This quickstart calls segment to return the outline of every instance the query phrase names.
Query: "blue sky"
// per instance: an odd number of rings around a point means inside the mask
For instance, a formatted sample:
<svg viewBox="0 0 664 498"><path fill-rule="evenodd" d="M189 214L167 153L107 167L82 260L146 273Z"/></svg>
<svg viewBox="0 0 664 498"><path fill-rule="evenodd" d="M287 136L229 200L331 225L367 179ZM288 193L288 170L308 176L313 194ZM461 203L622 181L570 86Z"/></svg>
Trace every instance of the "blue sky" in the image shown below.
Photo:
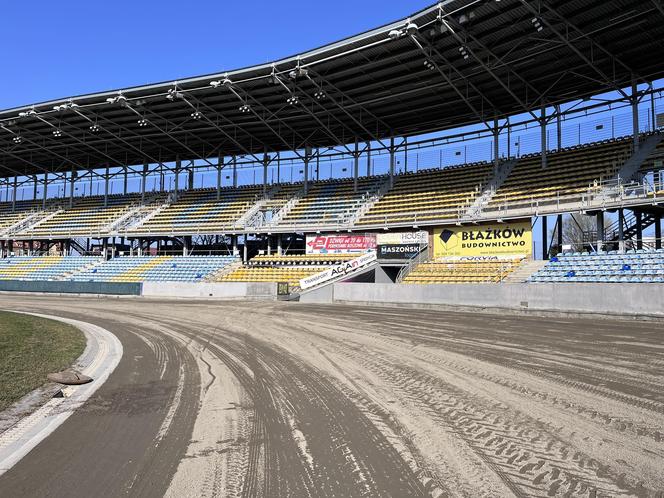
<svg viewBox="0 0 664 498"><path fill-rule="evenodd" d="M431 4L433 0L414 1L384 0L336 0L332 1L296 0L231 2L227 0L191 0L185 3L166 0L115 0L111 2L68 0L61 2L50 0L3 1L0 29L3 47L0 86L0 110L62 97L206 74L264 62L295 54L402 18Z"/></svg>

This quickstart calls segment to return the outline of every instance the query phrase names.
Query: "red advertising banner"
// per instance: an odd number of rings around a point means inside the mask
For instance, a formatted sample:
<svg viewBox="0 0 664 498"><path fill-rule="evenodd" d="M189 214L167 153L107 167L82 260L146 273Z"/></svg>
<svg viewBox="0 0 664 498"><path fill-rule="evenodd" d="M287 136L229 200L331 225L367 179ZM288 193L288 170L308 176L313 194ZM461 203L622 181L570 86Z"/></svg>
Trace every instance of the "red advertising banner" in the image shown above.
<svg viewBox="0 0 664 498"><path fill-rule="evenodd" d="M366 234L364 235L308 235L306 239L306 250L307 254L320 254L363 253L376 250L376 238L375 234Z"/></svg>

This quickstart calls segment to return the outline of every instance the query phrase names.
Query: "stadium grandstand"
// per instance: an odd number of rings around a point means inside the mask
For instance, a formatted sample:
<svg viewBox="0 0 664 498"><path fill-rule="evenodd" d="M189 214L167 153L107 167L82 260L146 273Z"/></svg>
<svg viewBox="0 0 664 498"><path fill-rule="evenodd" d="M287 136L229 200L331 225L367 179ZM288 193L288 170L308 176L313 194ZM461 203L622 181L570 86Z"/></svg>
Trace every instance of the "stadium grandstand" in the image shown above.
<svg viewBox="0 0 664 498"><path fill-rule="evenodd" d="M406 19L273 63L175 81L72 97L0 111L0 279L22 281L105 282L284 283L301 292L319 275L344 266L343 276L410 284L593 282L663 282L661 221L664 192L664 109L662 105L664 12L656 2L578 0L537 4L524 0L481 1L449 0L425 8ZM367 254L376 254L376 260L353 263Z"/></svg>

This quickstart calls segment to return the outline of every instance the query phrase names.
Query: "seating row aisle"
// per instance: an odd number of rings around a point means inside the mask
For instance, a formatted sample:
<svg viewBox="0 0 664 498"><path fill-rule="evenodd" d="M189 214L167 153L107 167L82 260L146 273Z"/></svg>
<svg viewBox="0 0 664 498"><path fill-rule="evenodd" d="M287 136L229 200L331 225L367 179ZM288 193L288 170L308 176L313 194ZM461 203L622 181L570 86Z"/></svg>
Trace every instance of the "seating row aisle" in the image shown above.
<svg viewBox="0 0 664 498"><path fill-rule="evenodd" d="M414 268L402 282L408 284L458 284L481 283L499 283L519 267L524 258L521 257L511 257L485 261L451 260L437 260L421 263Z"/></svg>
<svg viewBox="0 0 664 498"><path fill-rule="evenodd" d="M605 283L664 283L664 250L645 250L629 251L623 254L613 251L606 253L584 253L562 254L553 258L541 269L530 277L528 281L535 283L565 283L582 282Z"/></svg>

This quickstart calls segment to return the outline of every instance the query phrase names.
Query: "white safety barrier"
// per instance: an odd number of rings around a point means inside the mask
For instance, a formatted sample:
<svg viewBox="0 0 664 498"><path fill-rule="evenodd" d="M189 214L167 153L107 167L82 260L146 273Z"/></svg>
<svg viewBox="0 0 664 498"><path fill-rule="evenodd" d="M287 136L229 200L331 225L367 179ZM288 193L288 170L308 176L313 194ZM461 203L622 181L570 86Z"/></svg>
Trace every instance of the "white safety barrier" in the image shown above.
<svg viewBox="0 0 664 498"><path fill-rule="evenodd" d="M377 260L377 256L375 252L370 252L352 260L336 265L326 270L300 280L300 289L305 290L326 282L328 282L355 272L369 264Z"/></svg>

